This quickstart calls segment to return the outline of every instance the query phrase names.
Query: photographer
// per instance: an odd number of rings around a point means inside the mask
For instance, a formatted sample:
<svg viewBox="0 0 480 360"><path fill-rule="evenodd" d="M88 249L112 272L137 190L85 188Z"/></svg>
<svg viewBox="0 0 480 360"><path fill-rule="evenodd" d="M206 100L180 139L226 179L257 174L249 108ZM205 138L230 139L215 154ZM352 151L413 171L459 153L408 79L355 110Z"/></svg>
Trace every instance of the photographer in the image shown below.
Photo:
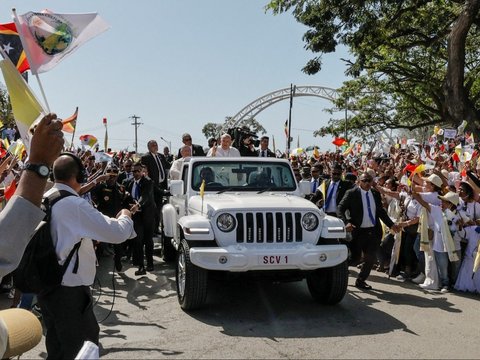
<svg viewBox="0 0 480 360"><path fill-rule="evenodd" d="M81 160L73 154L63 153L53 163L53 172L55 180L53 188L47 192L46 197L54 192L64 190L74 195L62 199L52 208L51 217L52 235L55 245L59 264L63 264L76 244L80 243L76 254L69 263L61 284L50 291L38 295L38 302L41 308L46 330L46 346L49 359L74 359L86 339L99 344L99 327L93 311L93 302L90 287L93 283L96 271L96 259L92 239L108 243L121 243L127 239L135 236L131 212L137 211L138 207L134 206L129 210L123 209L113 218L104 215L97 210L89 203L78 195L86 176L86 171Z"/></svg>
<svg viewBox="0 0 480 360"><path fill-rule="evenodd" d="M240 155L243 157L256 157L259 155L258 154L254 146L254 141L251 134L244 134L242 137L240 147L239 146Z"/></svg>

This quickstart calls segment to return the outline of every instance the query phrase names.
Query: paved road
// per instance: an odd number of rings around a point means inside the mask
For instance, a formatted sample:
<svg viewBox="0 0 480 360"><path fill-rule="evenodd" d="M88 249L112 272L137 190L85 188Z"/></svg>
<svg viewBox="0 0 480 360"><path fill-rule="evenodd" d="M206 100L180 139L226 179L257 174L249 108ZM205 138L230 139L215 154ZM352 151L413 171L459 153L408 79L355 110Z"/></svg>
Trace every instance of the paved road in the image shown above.
<svg viewBox="0 0 480 360"><path fill-rule="evenodd" d="M452 293L446 294L426 292L411 284L388 279L385 274L373 273L370 282L375 288L370 292L363 292L353 287L356 269L351 268L347 295L339 305L332 307L320 306L312 301L305 282L273 284L252 281L214 282L216 289L209 293L208 304L204 310L188 314L179 309L176 297L173 266L165 264L157 258L156 271L136 281L133 268L127 268L125 272L114 276L115 294L113 311L101 325L102 359L205 358L393 358L480 358L478 339L480 316L479 296ZM99 271L101 292L96 292L98 302L95 310L99 321L108 315L113 299L113 291L110 259L103 258ZM22 357L27 358L45 357L44 341Z"/></svg>

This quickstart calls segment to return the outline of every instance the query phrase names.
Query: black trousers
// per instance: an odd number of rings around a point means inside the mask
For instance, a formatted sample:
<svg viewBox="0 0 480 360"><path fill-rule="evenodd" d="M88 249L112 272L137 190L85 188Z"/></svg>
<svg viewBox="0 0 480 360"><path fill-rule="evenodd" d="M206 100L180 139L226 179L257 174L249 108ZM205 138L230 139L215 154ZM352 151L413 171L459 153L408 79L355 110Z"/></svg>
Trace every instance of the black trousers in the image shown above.
<svg viewBox="0 0 480 360"><path fill-rule="evenodd" d="M99 327L93 311L93 300L89 286L68 287L64 286L60 286L45 294L37 296L38 302L42 310L43 319L46 329L46 339L47 359L74 359L82 347L85 340L88 340L98 345L99 341Z"/></svg>
<svg viewBox="0 0 480 360"><path fill-rule="evenodd" d="M372 268L376 261L376 253L381 240L381 234L372 227L370 228L357 228L353 230L352 235L351 249L352 255L352 261L355 262L360 261L362 254L364 263L360 272L358 278L364 281L367 279L370 274Z"/></svg>
<svg viewBox="0 0 480 360"><path fill-rule="evenodd" d="M153 266L153 251L154 247L153 243L154 225L154 217L145 217L141 219L134 219L134 229L137 234L137 237L133 239L134 243L133 252L133 263L139 267L139 268L143 268L145 262L144 258L146 258L147 266Z"/></svg>

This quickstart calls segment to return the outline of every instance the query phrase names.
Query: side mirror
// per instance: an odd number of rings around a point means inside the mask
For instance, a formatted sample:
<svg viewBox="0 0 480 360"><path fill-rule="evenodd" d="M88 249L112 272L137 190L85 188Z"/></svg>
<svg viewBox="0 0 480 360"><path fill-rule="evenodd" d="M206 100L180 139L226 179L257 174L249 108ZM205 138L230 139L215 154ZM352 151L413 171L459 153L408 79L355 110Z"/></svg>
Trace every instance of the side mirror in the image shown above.
<svg viewBox="0 0 480 360"><path fill-rule="evenodd" d="M310 195L311 193L311 182L306 180L301 180L299 183L299 189L301 194L305 196L306 195Z"/></svg>
<svg viewBox="0 0 480 360"><path fill-rule="evenodd" d="M185 194L184 193L184 185L183 180L172 180L170 184L170 194L174 196L181 195Z"/></svg>

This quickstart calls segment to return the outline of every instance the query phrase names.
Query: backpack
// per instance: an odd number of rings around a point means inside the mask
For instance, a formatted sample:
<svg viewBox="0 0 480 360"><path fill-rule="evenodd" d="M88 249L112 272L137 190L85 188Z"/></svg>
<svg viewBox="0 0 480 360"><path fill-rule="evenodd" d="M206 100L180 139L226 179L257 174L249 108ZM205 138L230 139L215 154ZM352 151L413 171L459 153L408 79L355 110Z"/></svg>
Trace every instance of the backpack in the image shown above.
<svg viewBox="0 0 480 360"><path fill-rule="evenodd" d="M29 293L38 294L49 290L60 285L67 268L74 254L79 248L82 242L78 242L70 252L64 264L59 265L50 229L51 209L56 202L66 197L76 195L64 190L60 190L43 199L41 208L46 214L43 220L37 227L29 243L26 248L18 267L13 273L14 286L19 289L22 293ZM78 269L78 255L75 267L74 272Z"/></svg>

